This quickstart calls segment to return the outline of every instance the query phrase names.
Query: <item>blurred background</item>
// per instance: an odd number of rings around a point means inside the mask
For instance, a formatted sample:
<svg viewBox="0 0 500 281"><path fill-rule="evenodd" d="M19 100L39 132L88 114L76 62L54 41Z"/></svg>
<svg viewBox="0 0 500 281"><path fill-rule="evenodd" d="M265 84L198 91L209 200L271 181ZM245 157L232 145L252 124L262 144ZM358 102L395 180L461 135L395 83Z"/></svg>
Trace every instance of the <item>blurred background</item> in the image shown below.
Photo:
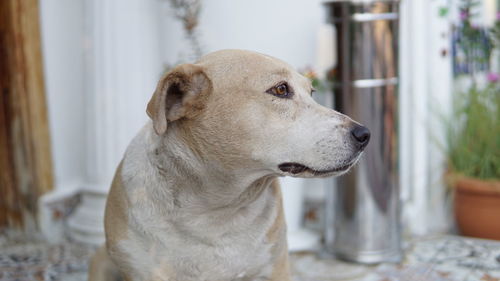
<svg viewBox="0 0 500 281"><path fill-rule="evenodd" d="M393 110L374 104L373 112L383 111L373 126L381 126L380 145L391 141L391 179L389 191L394 208L380 213L395 239L390 239L398 262L409 261L410 271L384 267L377 271L362 266L363 262L351 256L346 263L333 259L338 250L333 243L343 210L334 207L344 195L332 192L343 183L328 179L282 179L290 250L296 253L322 253L320 258L310 254L296 255L292 259L297 280L345 280L322 277L303 277L313 272L334 278L333 272L343 272L351 280L384 280L363 278L390 278L385 280L409 280L416 276L427 276L425 280L500 280L500 246L493 241L500 240L500 81L500 0L408 0L402 1L236 0L8 0L0 3L0 84L2 88L0 105L0 280L83 280L88 257L103 240L103 210L111 179L128 143L148 119L144 109L161 75L177 64L196 61L203 54L222 49L248 49L283 59L312 80L318 90L314 98L323 105L347 112L338 96L351 94L342 87L351 77L339 70L341 65L354 64L357 49L373 57L356 65L360 70L369 69L384 52L384 73L393 75L374 81L387 84L373 86L382 99L391 97ZM391 21L386 27L362 25L342 31L338 28L350 22ZM343 60L346 49L341 35L353 37L352 61ZM381 31L387 45L372 54L363 48L377 50L377 29ZM437 250L452 249L453 258L436 261ZM434 276L423 264L449 266ZM475 244L459 235L482 238L494 244ZM343 23L338 12L343 7L350 18ZM372 32L376 35L356 37L355 32ZM373 263L395 262L382 256ZM470 251L481 256L470 261ZM359 199L358 208L365 210L363 199ZM368 17L382 13L382 19ZM465 274L455 278L451 272Z"/></svg>

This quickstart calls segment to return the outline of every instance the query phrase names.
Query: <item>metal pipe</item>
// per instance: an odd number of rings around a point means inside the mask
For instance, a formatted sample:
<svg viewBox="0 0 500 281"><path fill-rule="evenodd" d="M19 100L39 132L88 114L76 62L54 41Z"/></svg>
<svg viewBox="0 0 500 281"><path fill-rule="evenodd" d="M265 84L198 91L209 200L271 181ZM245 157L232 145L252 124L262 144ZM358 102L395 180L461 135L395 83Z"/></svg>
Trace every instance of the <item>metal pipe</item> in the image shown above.
<svg viewBox="0 0 500 281"><path fill-rule="evenodd" d="M397 261L401 259L399 188L398 183L398 139L397 135L398 75L398 15L399 1L394 0L354 1L343 1L330 1L325 3L329 13L329 21L334 24L337 31L337 51L338 65L336 66L335 108L363 124L371 130L372 138L359 163L350 173L337 179L337 190L329 191L327 201L326 251L344 259L362 263L376 263L390 261Z"/></svg>

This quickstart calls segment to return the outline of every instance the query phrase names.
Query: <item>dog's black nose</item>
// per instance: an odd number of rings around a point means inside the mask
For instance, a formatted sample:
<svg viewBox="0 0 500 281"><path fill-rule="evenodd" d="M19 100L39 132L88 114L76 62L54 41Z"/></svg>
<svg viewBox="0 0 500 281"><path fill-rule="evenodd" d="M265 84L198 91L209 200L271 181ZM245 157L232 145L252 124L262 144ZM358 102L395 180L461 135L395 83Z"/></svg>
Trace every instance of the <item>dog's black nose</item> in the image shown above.
<svg viewBox="0 0 500 281"><path fill-rule="evenodd" d="M370 137L370 132L366 127L358 125L355 125L355 126L351 131L352 136L360 147L363 148L368 144Z"/></svg>

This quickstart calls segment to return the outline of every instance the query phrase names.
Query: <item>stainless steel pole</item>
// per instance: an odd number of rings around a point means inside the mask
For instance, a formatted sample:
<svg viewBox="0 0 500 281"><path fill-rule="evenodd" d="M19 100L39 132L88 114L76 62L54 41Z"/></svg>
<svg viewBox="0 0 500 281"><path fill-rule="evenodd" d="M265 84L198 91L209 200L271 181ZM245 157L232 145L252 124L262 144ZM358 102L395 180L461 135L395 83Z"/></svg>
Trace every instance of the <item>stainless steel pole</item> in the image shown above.
<svg viewBox="0 0 500 281"><path fill-rule="evenodd" d="M327 208L326 247L327 251L347 260L363 263L375 263L401 260L399 188L398 183L398 134L397 130L398 114L398 18L399 0L345 0L326 2L330 22L335 25L337 36L337 54L338 62L335 72L335 106L337 110L350 116L369 128L371 132L371 141L358 165L351 172L337 179L337 189L330 191L327 200Z"/></svg>

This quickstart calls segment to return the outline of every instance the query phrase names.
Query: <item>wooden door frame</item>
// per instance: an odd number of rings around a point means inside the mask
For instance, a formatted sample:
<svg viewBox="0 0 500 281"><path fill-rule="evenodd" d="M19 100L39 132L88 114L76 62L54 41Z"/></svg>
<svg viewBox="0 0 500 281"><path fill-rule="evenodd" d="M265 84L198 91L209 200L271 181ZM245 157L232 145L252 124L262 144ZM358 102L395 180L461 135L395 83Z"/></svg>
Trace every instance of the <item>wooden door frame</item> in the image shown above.
<svg viewBox="0 0 500 281"><path fill-rule="evenodd" d="M52 189L53 185L52 163L46 101L44 89L42 59L40 39L39 12L38 0L8 0L0 2L0 177L0 229L7 227L31 227L36 221L37 200L41 195Z"/></svg>

